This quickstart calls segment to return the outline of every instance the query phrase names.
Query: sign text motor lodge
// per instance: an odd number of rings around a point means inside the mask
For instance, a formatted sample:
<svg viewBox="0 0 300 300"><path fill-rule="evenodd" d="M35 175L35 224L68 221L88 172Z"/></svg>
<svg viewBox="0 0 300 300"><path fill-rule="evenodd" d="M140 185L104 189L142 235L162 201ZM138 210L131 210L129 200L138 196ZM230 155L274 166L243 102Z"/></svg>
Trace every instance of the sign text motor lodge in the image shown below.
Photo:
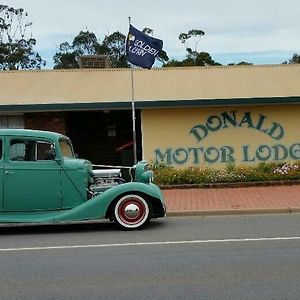
<svg viewBox="0 0 300 300"><path fill-rule="evenodd" d="M211 164L216 163L224 163L237 162L236 157L237 151L240 151L241 163L268 161L280 161L289 159L296 160L300 160L300 143L296 142L289 145L278 142L272 145L262 144L255 148L249 144L242 145L238 148L228 145L224 145L220 147L213 146L185 147L181 147L174 149L171 146L163 150L158 148L154 150L155 154L155 160L159 162L163 162L170 165L179 165L188 163L195 164L199 164L203 162ZM219 115L215 115L209 116L204 124L195 125L189 132L191 136L195 139L198 144L204 140L208 136L212 133L228 128L247 128L255 130L265 134L270 137L275 141L282 140L285 134L284 127L277 122L270 121L267 116L260 114L255 118L251 112L243 112L240 118L235 110L228 112L224 112Z"/></svg>

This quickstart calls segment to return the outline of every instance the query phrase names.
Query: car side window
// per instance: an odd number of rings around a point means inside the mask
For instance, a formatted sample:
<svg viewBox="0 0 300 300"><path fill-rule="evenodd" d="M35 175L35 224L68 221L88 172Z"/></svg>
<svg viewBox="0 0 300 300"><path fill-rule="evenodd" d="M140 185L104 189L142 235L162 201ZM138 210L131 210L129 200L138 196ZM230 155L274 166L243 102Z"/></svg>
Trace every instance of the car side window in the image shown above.
<svg viewBox="0 0 300 300"><path fill-rule="evenodd" d="M53 160L55 157L55 149L53 144L48 142L46 142L38 141L36 144L36 154L37 160Z"/></svg>
<svg viewBox="0 0 300 300"><path fill-rule="evenodd" d="M34 161L53 160L55 156L54 153L54 145L49 142L35 140L25 139L12 139L10 145L10 160L15 161Z"/></svg>

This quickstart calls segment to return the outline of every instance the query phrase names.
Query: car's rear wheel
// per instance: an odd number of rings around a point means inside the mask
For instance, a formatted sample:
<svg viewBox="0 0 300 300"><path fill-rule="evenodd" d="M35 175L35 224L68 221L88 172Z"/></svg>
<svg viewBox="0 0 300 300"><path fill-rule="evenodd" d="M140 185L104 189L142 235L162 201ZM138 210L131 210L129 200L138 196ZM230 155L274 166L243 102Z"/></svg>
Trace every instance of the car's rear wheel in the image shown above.
<svg viewBox="0 0 300 300"><path fill-rule="evenodd" d="M113 217L115 222L121 227L125 229L136 229L140 228L146 224L150 220L151 214L151 208L149 204L146 199L139 195L133 194L128 194L118 199L114 207L113 212L114 216Z"/></svg>

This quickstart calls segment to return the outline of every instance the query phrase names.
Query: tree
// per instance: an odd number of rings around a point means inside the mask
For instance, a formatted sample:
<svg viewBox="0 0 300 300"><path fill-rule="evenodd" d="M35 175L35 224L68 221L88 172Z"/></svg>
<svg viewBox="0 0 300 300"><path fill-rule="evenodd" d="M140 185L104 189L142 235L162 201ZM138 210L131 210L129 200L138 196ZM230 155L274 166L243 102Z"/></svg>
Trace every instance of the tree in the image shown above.
<svg viewBox="0 0 300 300"><path fill-rule="evenodd" d="M201 30L197 29L193 29L191 30L190 30L186 33L181 33L178 38L184 45L187 51L192 52L197 52L197 50L198 44L201 38L201 37L205 35L205 32ZM194 49L192 50L189 46L189 42L192 37L193 39L194 45Z"/></svg>
<svg viewBox="0 0 300 300"><path fill-rule="evenodd" d="M56 53L53 58L54 62L54 69L68 69L79 68L79 56L84 54L91 55L98 54L99 43L98 42L95 34L88 31L80 31L78 35L74 38L71 45L67 42L63 42L59 47L58 51Z"/></svg>
<svg viewBox="0 0 300 300"><path fill-rule="evenodd" d="M80 33L74 38L72 46L73 48L78 54L83 55L93 55L97 53L97 48L99 45L96 35L92 32L91 32L87 31L80 31Z"/></svg>
<svg viewBox="0 0 300 300"><path fill-rule="evenodd" d="M210 54L206 52L202 52L198 53L195 59L195 65L198 66L220 66L221 64L213 60Z"/></svg>
<svg viewBox="0 0 300 300"><path fill-rule="evenodd" d="M283 62L283 64L299 64L300 62L300 55L295 53L294 55L293 53L293 57L287 62L288 61Z"/></svg>
<svg viewBox="0 0 300 300"><path fill-rule="evenodd" d="M54 69L62 69L79 68L79 56L88 54L89 55L107 55L110 60L112 67L121 68L125 68L129 67L127 59L126 51L125 47L126 39L125 35L118 31L104 37L103 41L99 42L95 34L91 32L87 31L81 31L73 40L72 45L67 42L60 44L59 48L53 58L54 60ZM169 59L166 52L162 50L158 55L157 59L164 63ZM144 28L144 32L147 34L152 34L153 30L149 28Z"/></svg>
<svg viewBox="0 0 300 300"><path fill-rule="evenodd" d="M162 63L166 63L169 59L169 58L167 54L164 50L161 50L158 54L156 58L158 60ZM154 36L153 35L153 30L150 28L146 27L141 31L144 33L148 35Z"/></svg>
<svg viewBox="0 0 300 300"><path fill-rule="evenodd" d="M21 8L17 9L4 5L0 5L0 69L5 70L30 69L39 69L46 64L39 54L32 49L36 44L36 40L33 38L31 33L28 33L32 26L31 22L27 21L29 15Z"/></svg>
<svg viewBox="0 0 300 300"><path fill-rule="evenodd" d="M96 36L93 32L85 31L80 31L78 35L74 38L71 45L67 42L63 42L54 56L54 69L62 69L79 68L79 56L84 55L107 55L111 61L112 67L128 67L125 50L125 41L126 37L119 32L114 32L113 34L105 36L105 37L102 43L99 42Z"/></svg>
<svg viewBox="0 0 300 300"><path fill-rule="evenodd" d="M253 63L245 62L246 61L242 61L238 63L237 64L233 63L228 64L228 66L241 65L253 65Z"/></svg>
<svg viewBox="0 0 300 300"><path fill-rule="evenodd" d="M178 38L184 46L186 51L186 58L181 61L174 60L174 59L164 64L164 67L173 67L194 66L202 66L217 65L221 65L221 64L213 60L210 54L206 52L198 52L198 44L201 38L205 35L204 31L197 29L193 29L185 33L180 33ZM191 48L190 46L191 42L192 44Z"/></svg>
<svg viewBox="0 0 300 300"><path fill-rule="evenodd" d="M121 68L125 68L128 67L126 52L125 48L126 36L118 31L110 35L105 36L105 37L101 45L100 44L100 49L105 50L105 52L100 54L106 54L109 58L113 67Z"/></svg>
<svg viewBox="0 0 300 300"><path fill-rule="evenodd" d="M54 69L68 69L79 68L79 64L78 59L79 54L74 50L73 50L71 44L70 46L68 42L63 42L59 47L59 48L58 52L54 55L53 60L54 58Z"/></svg>
<svg viewBox="0 0 300 300"><path fill-rule="evenodd" d="M143 28L142 32L148 35L154 36L153 35L153 30L150 28L147 27Z"/></svg>

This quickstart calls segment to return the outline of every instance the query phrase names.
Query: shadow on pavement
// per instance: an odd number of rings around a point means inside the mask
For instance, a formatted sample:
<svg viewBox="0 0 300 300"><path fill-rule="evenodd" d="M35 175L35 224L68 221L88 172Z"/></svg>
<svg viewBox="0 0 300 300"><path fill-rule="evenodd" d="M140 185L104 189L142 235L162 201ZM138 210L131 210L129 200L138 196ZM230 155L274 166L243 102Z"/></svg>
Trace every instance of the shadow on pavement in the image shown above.
<svg viewBox="0 0 300 300"><path fill-rule="evenodd" d="M87 222L75 223L53 224L18 224L0 225L0 235L14 235L26 234L30 235L37 234L58 234L88 232L116 232L129 231L120 229L116 224L108 221L103 220L98 222ZM153 219L151 222L141 229L133 230L136 232L138 231L151 230L156 228L162 226L165 221Z"/></svg>

